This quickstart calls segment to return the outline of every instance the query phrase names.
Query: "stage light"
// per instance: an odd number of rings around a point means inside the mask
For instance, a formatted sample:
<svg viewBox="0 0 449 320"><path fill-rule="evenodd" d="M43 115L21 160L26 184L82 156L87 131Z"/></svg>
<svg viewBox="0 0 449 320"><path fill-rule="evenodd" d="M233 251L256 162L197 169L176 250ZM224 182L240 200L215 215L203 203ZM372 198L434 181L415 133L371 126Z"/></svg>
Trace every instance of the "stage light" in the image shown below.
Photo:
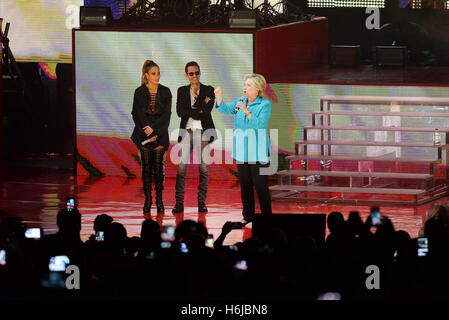
<svg viewBox="0 0 449 320"><path fill-rule="evenodd" d="M385 6L385 0L330 0L308 0L308 7L373 7L384 8Z"/></svg>
<svg viewBox="0 0 449 320"><path fill-rule="evenodd" d="M255 11L253 10L240 10L236 11L232 11L230 12L229 21L229 27L232 28L236 28L255 29L256 27L256 20Z"/></svg>

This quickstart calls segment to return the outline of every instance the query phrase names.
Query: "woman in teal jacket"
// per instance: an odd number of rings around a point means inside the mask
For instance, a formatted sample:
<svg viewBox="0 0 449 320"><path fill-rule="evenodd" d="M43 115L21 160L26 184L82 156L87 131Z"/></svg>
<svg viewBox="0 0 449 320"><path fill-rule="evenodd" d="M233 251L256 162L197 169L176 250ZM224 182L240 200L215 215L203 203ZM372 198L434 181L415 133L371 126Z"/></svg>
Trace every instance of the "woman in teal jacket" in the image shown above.
<svg viewBox="0 0 449 320"><path fill-rule="evenodd" d="M271 105L270 101L263 98L263 96L266 86L265 78L261 75L257 74L253 74L245 76L244 93L245 95L228 104L223 101L221 88L215 89L216 103L216 108L220 113L225 114L234 115L234 126L233 149L232 156L236 160L241 188L241 196L243 207L243 217L242 224L247 224L253 220L255 212L254 186L258 195L261 213L267 215L272 213L271 204L271 199L268 187L268 176L260 174L260 167L269 167L270 148L270 144L267 127L271 112Z"/></svg>

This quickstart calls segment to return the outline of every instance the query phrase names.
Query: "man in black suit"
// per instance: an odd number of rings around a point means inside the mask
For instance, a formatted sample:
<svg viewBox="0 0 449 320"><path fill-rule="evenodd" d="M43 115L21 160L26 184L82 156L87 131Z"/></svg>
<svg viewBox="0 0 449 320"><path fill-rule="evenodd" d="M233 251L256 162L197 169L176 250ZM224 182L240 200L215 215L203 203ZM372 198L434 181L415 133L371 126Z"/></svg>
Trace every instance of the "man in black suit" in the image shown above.
<svg viewBox="0 0 449 320"><path fill-rule="evenodd" d="M203 150L217 137L214 124L211 115L215 100L214 87L200 84L200 68L197 62L191 61L186 64L185 69L186 78L190 81L190 85L179 87L177 93L177 103L176 107L178 116L181 118L180 131L178 141L181 145L180 156L180 161L178 165L176 181L176 204L172 211L174 213L178 213L184 210L184 200L186 175L190 154L195 146L198 153L199 166L198 209L199 212L208 212L207 207L205 202L208 188L208 179L209 175L208 164L204 159ZM188 152L181 153L183 150ZM195 144L194 141L200 141Z"/></svg>

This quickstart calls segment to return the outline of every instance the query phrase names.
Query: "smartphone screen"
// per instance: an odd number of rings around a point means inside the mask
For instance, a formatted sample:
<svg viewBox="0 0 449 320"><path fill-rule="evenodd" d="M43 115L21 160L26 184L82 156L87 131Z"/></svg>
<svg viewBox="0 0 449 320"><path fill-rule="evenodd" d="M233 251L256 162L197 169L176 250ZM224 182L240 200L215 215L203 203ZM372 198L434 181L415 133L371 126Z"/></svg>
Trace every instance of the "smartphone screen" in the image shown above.
<svg viewBox="0 0 449 320"><path fill-rule="evenodd" d="M242 261L237 261L235 265L234 266L235 269L245 271L249 268L248 267L247 262L244 260L240 260Z"/></svg>
<svg viewBox="0 0 449 320"><path fill-rule="evenodd" d="M372 206L370 215L371 219L371 222L373 226L376 226L380 224L381 219L380 215L380 211L378 207L373 207Z"/></svg>
<svg viewBox="0 0 449 320"><path fill-rule="evenodd" d="M189 251L187 247L186 243L182 242L180 244L180 251L183 253L188 253Z"/></svg>
<svg viewBox="0 0 449 320"><path fill-rule="evenodd" d="M428 251L428 239L426 238L418 238L417 241L418 248L417 251L418 257L423 257L427 255Z"/></svg>
<svg viewBox="0 0 449 320"><path fill-rule="evenodd" d="M40 239L41 237L41 229L39 228L28 228L25 233L25 237L29 239Z"/></svg>
<svg viewBox="0 0 449 320"><path fill-rule="evenodd" d="M71 197L72 198L68 198L67 201L67 211L70 211L74 209L75 207L75 199Z"/></svg>
<svg viewBox="0 0 449 320"><path fill-rule="evenodd" d="M49 271L53 271L62 272L66 270L66 268L70 263L69 257L62 255L60 256L54 256L50 258L49 267Z"/></svg>
<svg viewBox="0 0 449 320"><path fill-rule="evenodd" d="M206 237L205 245L210 248L213 248L214 246L214 242L213 235L209 234L207 238Z"/></svg>
<svg viewBox="0 0 449 320"><path fill-rule="evenodd" d="M6 266L6 252L3 248L1 251L0 249L0 265L4 266L5 264Z"/></svg>
<svg viewBox="0 0 449 320"><path fill-rule="evenodd" d="M171 242L175 240L175 228L172 226L165 226L162 231L161 233L161 237L162 241L167 242Z"/></svg>
<svg viewBox="0 0 449 320"><path fill-rule="evenodd" d="M104 241L104 231L97 231L96 234L96 240L99 241Z"/></svg>

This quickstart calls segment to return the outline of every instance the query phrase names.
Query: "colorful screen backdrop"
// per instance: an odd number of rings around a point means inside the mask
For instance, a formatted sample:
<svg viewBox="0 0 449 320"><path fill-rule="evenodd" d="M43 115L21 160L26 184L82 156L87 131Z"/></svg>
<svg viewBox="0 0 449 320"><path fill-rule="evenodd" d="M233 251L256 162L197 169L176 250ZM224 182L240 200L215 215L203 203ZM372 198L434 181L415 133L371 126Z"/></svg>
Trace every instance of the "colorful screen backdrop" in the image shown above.
<svg viewBox="0 0 449 320"><path fill-rule="evenodd" d="M138 0L17 0L0 0L0 18L3 18L3 29L7 21L11 23L9 34L10 44L14 55L18 61L30 61L44 63L71 63L72 55L72 51L71 32L72 28L79 28L79 14L80 6L110 6L114 19L119 19L125 4L128 9ZM255 7L265 0L257 0L253 3ZM280 1L274 0L268 0L273 5ZM209 2L214 5L219 0L213 0ZM275 10L282 10L282 7L278 5Z"/></svg>
<svg viewBox="0 0 449 320"><path fill-rule="evenodd" d="M229 102L243 95L244 75L253 72L253 33L132 32L104 31L85 31L77 30L75 34L76 120L77 146L80 157L78 165L78 174L87 174L91 170L98 170L107 175L140 175L140 167L137 149L129 138L132 132L134 125L131 115L134 91L140 84L142 63L148 58L157 62L161 70L161 78L160 83L170 88L173 97L172 104L172 114L169 131L179 129L180 119L176 113L177 88L188 83L184 70L185 64L193 60L198 62L201 68L201 82L215 87L222 86L224 101ZM213 116L216 127L222 132L227 128L233 128L233 117L222 115L213 110ZM211 177L235 179L231 166L212 165ZM231 148L225 148L225 144L232 146L232 136L223 136L221 144L216 146L217 150L230 152ZM176 176L176 167L167 160L167 176ZM175 145L176 137L170 141Z"/></svg>
<svg viewBox="0 0 449 320"><path fill-rule="evenodd" d="M51 63L62 62L71 63L72 53L72 28L79 28L79 7L84 4L84 0L34 0L30 1L16 0L0 0L0 18L3 18L3 30L7 22L11 23L8 36L13 54L18 61L29 61Z"/></svg>

